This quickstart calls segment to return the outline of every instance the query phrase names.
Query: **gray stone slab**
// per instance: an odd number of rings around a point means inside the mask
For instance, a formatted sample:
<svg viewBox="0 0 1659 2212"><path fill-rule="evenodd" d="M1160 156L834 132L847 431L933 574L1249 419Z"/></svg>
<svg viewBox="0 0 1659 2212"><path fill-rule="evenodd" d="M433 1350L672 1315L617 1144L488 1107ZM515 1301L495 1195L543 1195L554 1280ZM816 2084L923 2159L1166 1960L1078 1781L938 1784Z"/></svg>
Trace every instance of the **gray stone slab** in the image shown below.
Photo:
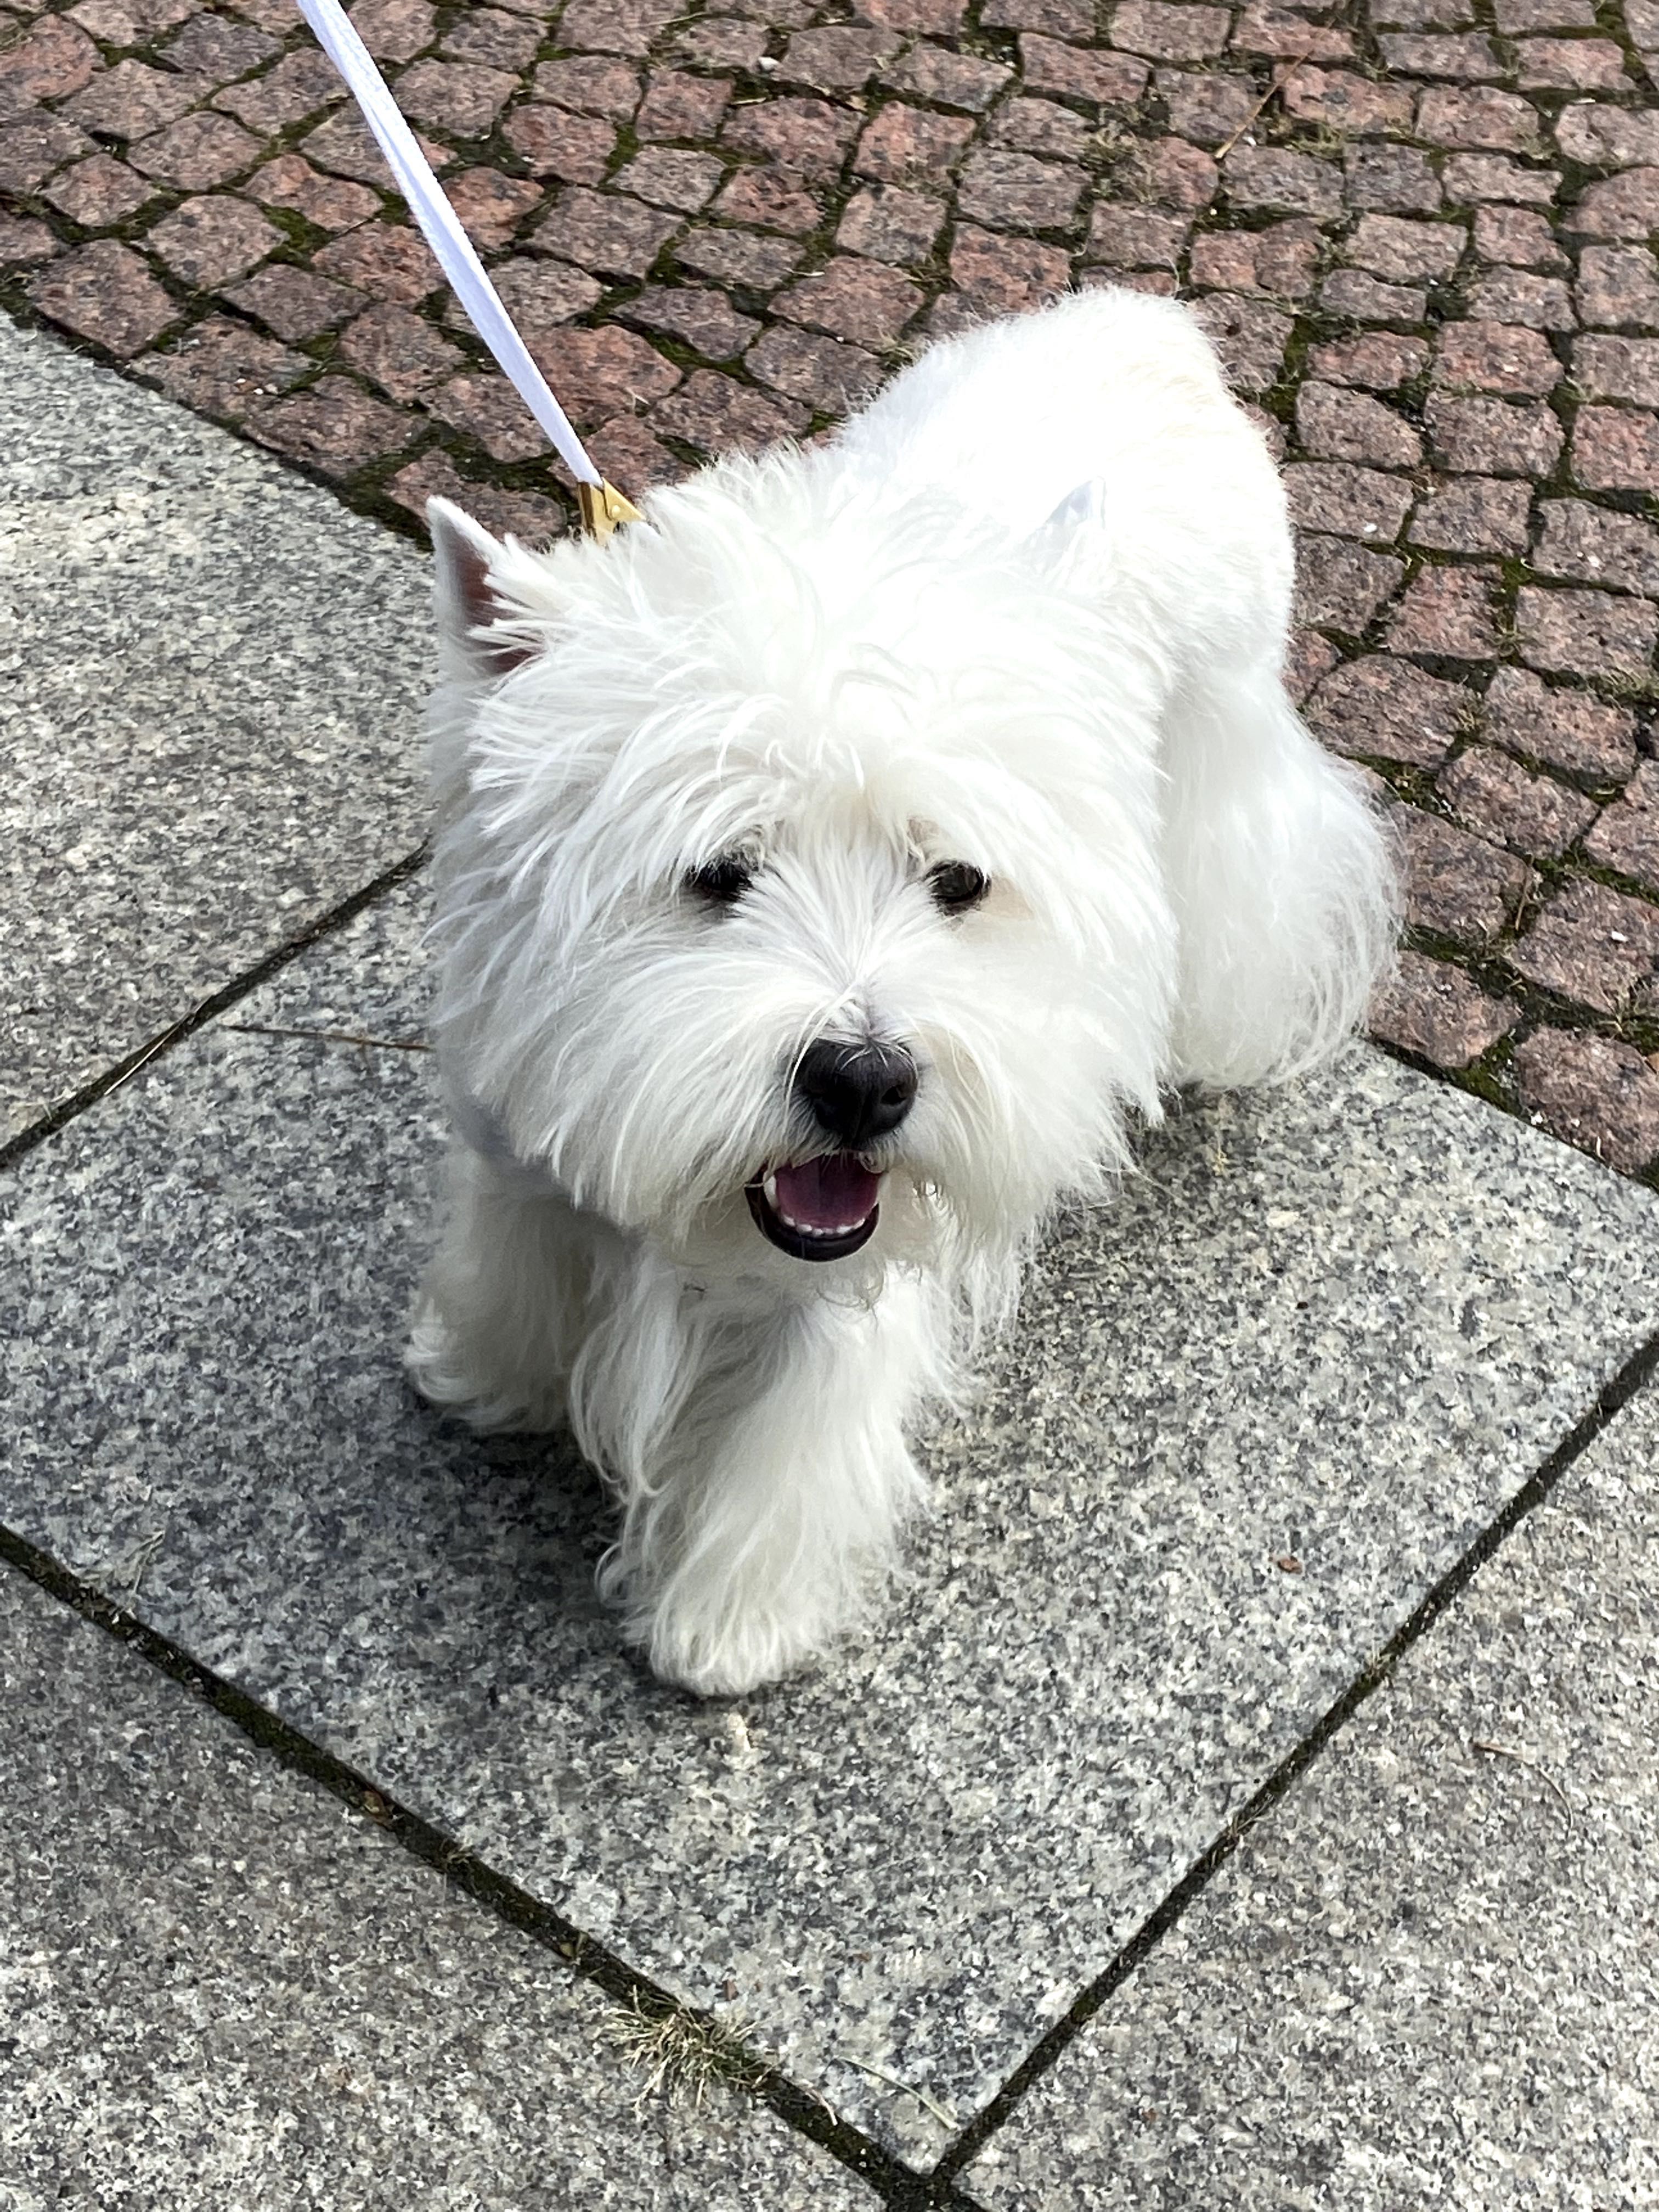
<svg viewBox="0 0 1659 2212"><path fill-rule="evenodd" d="M1527 1519L1344 1730L1002 2129L964 2179L998 2212L1388 2212L1429 2203L1466 2212L1650 2212L1659 2203L1659 1397L1650 1386L1601 1437L1547 1504Z"/></svg>
<svg viewBox="0 0 1659 2212"><path fill-rule="evenodd" d="M416 847L424 831L420 703L430 656L427 564L416 549L213 426L0 317L0 902L8 926L0 981L0 1140L17 1133Z"/></svg>
<svg viewBox="0 0 1659 2212"><path fill-rule="evenodd" d="M1199 1111L1157 1137L1118 1202L1066 1224L978 1411L930 1442L939 1506L886 1613L820 1674L721 1707L652 1684L623 1654L590 1584L608 1524L596 1485L552 1444L469 1441L409 1398L397 1365L403 1320L425 1236L438 1126L420 1055L210 1028L66 1127L16 1170L0 1243L0 1331L9 1341L11 1463L0 1492L6 1517L689 2000L718 2003L729 1981L767 2049L846 2113L924 2162L968 2119L1556 1441L1648 1330L1659 1289L1655 1198L1508 1117L1364 1053L1319 1085ZM233 1018L405 1038L419 1028L415 900L400 896L283 973Z"/></svg>
<svg viewBox="0 0 1659 2212"><path fill-rule="evenodd" d="M465 1900L377 1828L258 1750L220 1717L9 1569L0 1568L0 1765L6 1909L0 1915L0 2201L12 2212L78 2205L152 2207L162 2212L292 2212L296 2206L350 2206L354 2212L565 2212L571 2207L672 2212L878 2212L866 2186L744 2094L718 2084L700 2105L655 2096L617 2034L629 2015L532 1939Z"/></svg>

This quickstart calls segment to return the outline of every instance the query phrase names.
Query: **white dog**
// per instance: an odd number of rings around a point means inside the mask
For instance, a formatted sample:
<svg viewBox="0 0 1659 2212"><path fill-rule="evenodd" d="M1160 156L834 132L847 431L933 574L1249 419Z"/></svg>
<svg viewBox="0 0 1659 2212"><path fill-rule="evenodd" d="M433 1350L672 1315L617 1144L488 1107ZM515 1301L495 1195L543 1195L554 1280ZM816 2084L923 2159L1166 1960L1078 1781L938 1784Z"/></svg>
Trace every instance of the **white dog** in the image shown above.
<svg viewBox="0 0 1659 2212"><path fill-rule="evenodd" d="M647 517L605 544L501 544L442 501L431 507L446 663L435 708L440 1042L460 1130L447 1232L422 1297L409 1363L422 1391L481 1426L568 1427L620 1495L623 1527L601 1575L659 1674L704 1693L744 1691L820 1651L878 1582L903 1517L924 1495L905 1430L927 1400L952 1397L976 1333L1012 1311L1022 1256L1057 1200L1100 1194L1170 1085L1256 1084L1304 1071L1337 1048L1358 1018L1394 937L1394 888L1382 841L1353 780L1310 738L1281 688L1293 555L1275 468L1188 313L1168 301L1107 289L935 346L829 443L726 461L649 501Z"/></svg>

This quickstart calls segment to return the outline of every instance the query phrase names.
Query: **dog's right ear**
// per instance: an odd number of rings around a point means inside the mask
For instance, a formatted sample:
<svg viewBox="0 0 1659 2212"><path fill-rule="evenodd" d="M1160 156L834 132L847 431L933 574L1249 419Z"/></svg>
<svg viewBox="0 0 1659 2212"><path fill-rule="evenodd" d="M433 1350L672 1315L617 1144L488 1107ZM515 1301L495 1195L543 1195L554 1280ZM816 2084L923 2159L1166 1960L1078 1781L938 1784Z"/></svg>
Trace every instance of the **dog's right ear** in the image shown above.
<svg viewBox="0 0 1659 2212"><path fill-rule="evenodd" d="M426 514L434 554L436 611L441 641L453 666L482 682L496 678L533 657L538 647L512 620L511 606L496 590L491 580L505 550L489 532L450 501L435 496L428 501Z"/></svg>

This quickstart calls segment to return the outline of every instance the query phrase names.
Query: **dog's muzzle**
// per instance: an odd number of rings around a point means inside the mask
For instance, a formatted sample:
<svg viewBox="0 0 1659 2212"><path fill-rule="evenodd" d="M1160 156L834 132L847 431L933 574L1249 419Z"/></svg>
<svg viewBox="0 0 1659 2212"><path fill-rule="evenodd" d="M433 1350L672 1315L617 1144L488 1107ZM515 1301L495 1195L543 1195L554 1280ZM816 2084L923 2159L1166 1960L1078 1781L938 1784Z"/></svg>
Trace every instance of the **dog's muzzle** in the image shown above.
<svg viewBox="0 0 1659 2212"><path fill-rule="evenodd" d="M821 1037L806 1048L795 1069L793 1087L795 1102L839 1148L805 1164L770 1170L747 1187L746 1194L754 1220L771 1243L793 1257L815 1261L846 1257L866 1243L877 1227L881 1176L859 1156L903 1122L915 1098L920 1078L914 1056L901 1045Z"/></svg>
<svg viewBox="0 0 1659 2212"><path fill-rule="evenodd" d="M836 1152L801 1165L775 1170L747 1187L745 1194L756 1224L773 1244L793 1257L812 1262L846 1257L860 1249L873 1234L878 1222L881 1176L853 1154Z"/></svg>

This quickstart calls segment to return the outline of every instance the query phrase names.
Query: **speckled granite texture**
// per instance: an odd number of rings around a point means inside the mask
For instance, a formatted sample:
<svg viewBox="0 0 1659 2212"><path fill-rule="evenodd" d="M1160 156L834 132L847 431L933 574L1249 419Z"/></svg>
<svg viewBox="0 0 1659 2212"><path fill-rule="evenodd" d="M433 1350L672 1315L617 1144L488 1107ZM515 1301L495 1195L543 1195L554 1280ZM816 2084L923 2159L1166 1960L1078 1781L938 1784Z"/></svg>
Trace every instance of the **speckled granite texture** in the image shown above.
<svg viewBox="0 0 1659 2212"><path fill-rule="evenodd" d="M0 1243L0 1329L9 1340L11 1457L0 1513L672 1988L703 2004L732 1987L766 2047L845 2113L926 2163L952 2130L878 2069L965 2122L1565 1430L1650 1328L1659 1284L1655 1198L1508 1118L1368 1054L1308 1090L1197 1112L1156 1139L1122 1200L1062 1233L979 1413L932 1442L940 1508L885 1616L823 1674L732 1706L698 1705L641 1676L590 1590L606 1517L593 1481L553 1446L469 1441L409 1399L397 1369L401 1323L423 1240L437 1127L419 1054L240 1033L216 1025L67 1127L20 1167ZM239 1007L236 1021L408 1037L419 1027L415 898L400 893Z"/></svg>
<svg viewBox="0 0 1659 2212"><path fill-rule="evenodd" d="M745 2097L717 2090L698 2109L641 2096L612 2035L619 2008L530 1938L469 1904L368 1823L263 1754L226 1722L8 1570L0 1569L0 1790L5 1811L6 1905L0 1916L0 2202L15 2212L74 2206L191 2212L276 2212L348 2205L356 2212L875 2212L877 2200L854 2177Z"/></svg>
<svg viewBox="0 0 1659 2212"><path fill-rule="evenodd" d="M1545 1507L1527 1520L1274 1814L1259 1825L1198 1903L990 2142L967 2185L999 2212L1389 2212L1430 2203L1463 2212L1650 2212L1659 2201L1659 1399L1651 1388L1605 1431Z"/></svg>
<svg viewBox="0 0 1659 2212"><path fill-rule="evenodd" d="M421 842L423 811L420 708L430 653L427 565L418 552L222 431L67 352L58 341L0 322L0 903L8 927L0 985L0 1140L16 1133L360 888Z"/></svg>

